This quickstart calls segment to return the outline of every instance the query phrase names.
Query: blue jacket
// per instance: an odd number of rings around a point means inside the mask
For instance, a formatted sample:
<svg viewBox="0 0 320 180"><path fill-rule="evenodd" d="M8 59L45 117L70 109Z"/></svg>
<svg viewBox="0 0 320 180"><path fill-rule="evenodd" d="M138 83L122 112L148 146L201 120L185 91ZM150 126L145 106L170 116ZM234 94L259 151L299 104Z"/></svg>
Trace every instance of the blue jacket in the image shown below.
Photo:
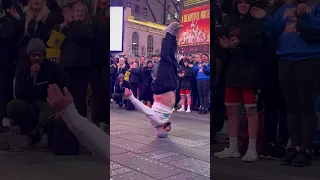
<svg viewBox="0 0 320 180"><path fill-rule="evenodd" d="M199 72L200 68L199 67L199 65L203 63L200 63L198 64L195 66L194 65L193 71L196 75L196 79L199 80L209 80L210 78L210 63L206 64L208 65L203 67L203 72Z"/></svg>
<svg viewBox="0 0 320 180"><path fill-rule="evenodd" d="M276 53L283 59L291 61L296 61L308 59L313 58L320 57L320 42L313 44L309 44L296 33L297 32L283 33L286 26L286 24L292 22L292 19L289 17L283 18L284 12L285 14L286 9L294 9L298 6L295 4L286 4L281 7L273 17L267 16L265 17L264 22L265 27L265 32L267 36L273 39L278 40L278 49ZM311 13L307 13L300 17L298 21L306 28L314 32L320 32L320 8L318 5L314 5L312 9Z"/></svg>

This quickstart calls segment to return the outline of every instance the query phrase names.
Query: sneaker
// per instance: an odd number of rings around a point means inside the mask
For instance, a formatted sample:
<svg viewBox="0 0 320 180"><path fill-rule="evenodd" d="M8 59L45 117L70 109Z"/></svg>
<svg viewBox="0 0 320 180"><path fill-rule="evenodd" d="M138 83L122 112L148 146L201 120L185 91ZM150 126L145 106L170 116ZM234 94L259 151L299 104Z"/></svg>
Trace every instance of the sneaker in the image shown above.
<svg viewBox="0 0 320 180"><path fill-rule="evenodd" d="M273 160L278 160L285 156L286 151L284 147L279 145L269 144L264 148L264 149L261 155L260 156L261 158Z"/></svg>
<svg viewBox="0 0 320 180"><path fill-rule="evenodd" d="M311 154L308 154L305 150L301 149L300 150L296 155L293 160L292 159L291 165L295 167L304 167L311 166Z"/></svg>
<svg viewBox="0 0 320 180"><path fill-rule="evenodd" d="M41 141L42 137L40 134L41 133L36 133L38 134L28 134L26 138L26 141L23 143L22 148L24 149L28 149L33 148L35 144L39 143Z"/></svg>
<svg viewBox="0 0 320 180"><path fill-rule="evenodd" d="M199 108L198 114L202 114L202 111L205 110L201 108L200 110Z"/></svg>
<svg viewBox="0 0 320 180"><path fill-rule="evenodd" d="M214 153L214 157L221 158L238 158L240 157L240 153L232 150L228 148L225 148L223 151Z"/></svg>
<svg viewBox="0 0 320 180"><path fill-rule="evenodd" d="M208 113L206 109L203 109L201 113L202 115L203 113L203 115Z"/></svg>
<svg viewBox="0 0 320 180"><path fill-rule="evenodd" d="M10 128L11 126L11 120L9 118L5 117L4 119L3 117L2 124L4 128Z"/></svg>
<svg viewBox="0 0 320 180"><path fill-rule="evenodd" d="M281 157L280 163L281 165L286 166L290 166L293 160L298 153L299 152L295 149L297 148L292 147L290 148L286 151L286 152L285 156L282 158Z"/></svg>
<svg viewBox="0 0 320 180"><path fill-rule="evenodd" d="M186 111L188 113L192 112L191 111L189 107Z"/></svg>
<svg viewBox="0 0 320 180"><path fill-rule="evenodd" d="M248 151L247 151L245 155L246 156L243 156L242 160L246 162L254 162L258 160L258 154L256 152Z"/></svg>
<svg viewBox="0 0 320 180"><path fill-rule="evenodd" d="M176 111L180 112L185 112L185 109L181 107L181 108Z"/></svg>

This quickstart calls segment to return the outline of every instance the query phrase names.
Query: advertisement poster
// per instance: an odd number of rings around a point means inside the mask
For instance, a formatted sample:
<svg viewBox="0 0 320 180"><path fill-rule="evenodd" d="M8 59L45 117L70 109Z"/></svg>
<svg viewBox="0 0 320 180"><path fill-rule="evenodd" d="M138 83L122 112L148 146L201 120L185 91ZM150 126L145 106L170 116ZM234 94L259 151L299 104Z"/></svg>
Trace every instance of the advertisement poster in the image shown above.
<svg viewBox="0 0 320 180"><path fill-rule="evenodd" d="M186 8L181 11L180 23L184 27L179 31L178 40L178 47L179 53L194 53L209 52L210 46L210 4L206 2L206 4L194 6L189 8Z"/></svg>

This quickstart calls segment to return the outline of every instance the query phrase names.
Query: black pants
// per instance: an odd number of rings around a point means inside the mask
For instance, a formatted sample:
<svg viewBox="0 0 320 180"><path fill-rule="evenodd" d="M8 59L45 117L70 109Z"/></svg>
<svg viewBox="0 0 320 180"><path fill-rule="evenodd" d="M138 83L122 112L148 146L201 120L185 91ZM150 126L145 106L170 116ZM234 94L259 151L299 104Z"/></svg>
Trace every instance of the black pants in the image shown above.
<svg viewBox="0 0 320 180"><path fill-rule="evenodd" d="M5 66L1 66L0 64L0 120L2 120L6 115L6 89L7 85L8 75L9 72L7 67ZM2 123L1 121L0 123Z"/></svg>
<svg viewBox="0 0 320 180"><path fill-rule="evenodd" d="M73 84L72 85L72 92L76 108L81 116L86 117L87 117L87 91L89 80L89 68L87 67L65 67L65 69L69 76Z"/></svg>
<svg viewBox="0 0 320 180"><path fill-rule="evenodd" d="M197 83L198 90L199 94L200 104L203 109L208 109L209 99L210 84L210 80L198 80Z"/></svg>
<svg viewBox="0 0 320 180"><path fill-rule="evenodd" d="M314 137L316 129L316 117L315 104L317 91L319 63L319 59L310 59L308 60L293 62L284 60L280 60L279 65L279 76L280 86L285 100L287 111L288 128L291 140L292 146L300 146L304 148L312 148L313 144Z"/></svg>
<svg viewBox="0 0 320 180"><path fill-rule="evenodd" d="M178 65L177 61L175 57L175 53L177 49L177 46L176 37L172 35L169 33L167 33L165 38L163 39L161 49L161 58L156 78L154 82L153 89L154 87L154 92L156 95L165 93L176 90L177 86L178 77L177 74Z"/></svg>
<svg viewBox="0 0 320 180"><path fill-rule="evenodd" d="M138 93L139 83L131 83L131 85L133 89L132 88L133 95L137 98ZM140 97L139 96L139 98L140 98Z"/></svg>
<svg viewBox="0 0 320 180"><path fill-rule="evenodd" d="M273 75L269 74L266 80L266 87L262 90L263 96L264 94L265 110L264 123L265 129L265 133L267 138L267 142L270 143L283 145L287 145L289 138L287 119L287 115L286 106L280 87L278 74Z"/></svg>
<svg viewBox="0 0 320 180"><path fill-rule="evenodd" d="M108 95L104 90L103 85L109 82L103 82L103 71L107 71L106 67L101 66L103 67L92 67L91 70L90 83L92 91L91 110L91 118L94 123L106 122L109 118L109 106L110 104L108 100Z"/></svg>
<svg viewBox="0 0 320 180"><path fill-rule="evenodd" d="M192 86L192 95L191 93L192 97L192 103L193 109L195 109L199 108L199 95L197 87L197 80L195 80L191 83L193 83Z"/></svg>
<svg viewBox="0 0 320 180"><path fill-rule="evenodd" d="M222 129L224 125L225 115L226 108L225 103L225 78L224 74L222 74L219 79L216 85L212 94L211 108L210 108L212 113L211 120L211 124L210 122L211 128L211 132L213 132L213 137L218 131L219 133Z"/></svg>

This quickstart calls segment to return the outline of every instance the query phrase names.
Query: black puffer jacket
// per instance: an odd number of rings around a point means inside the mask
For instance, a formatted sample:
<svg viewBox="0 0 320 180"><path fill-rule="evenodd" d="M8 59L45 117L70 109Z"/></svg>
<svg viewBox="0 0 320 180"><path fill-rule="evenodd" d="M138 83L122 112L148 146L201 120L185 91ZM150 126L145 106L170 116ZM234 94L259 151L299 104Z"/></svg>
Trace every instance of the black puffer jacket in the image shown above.
<svg viewBox="0 0 320 180"><path fill-rule="evenodd" d="M250 16L241 19L238 14L231 17L229 22L226 26L224 35L229 38L233 37L237 37L241 43L235 48L231 49L229 61L226 66L226 87L237 87L256 88L260 88L262 85L262 59L259 55L262 49L262 23L255 19Z"/></svg>
<svg viewBox="0 0 320 180"><path fill-rule="evenodd" d="M13 49L15 44L14 42L15 34L15 30L17 23L18 22L13 19L11 19L6 16L1 18L0 19L0 66L8 66L14 63L8 61L12 59L12 57L10 53Z"/></svg>
<svg viewBox="0 0 320 180"><path fill-rule="evenodd" d="M91 51L92 40L94 35L92 25L82 24L82 22L72 22L69 26L63 29L62 32L66 37L62 45L61 49L60 64L64 66L90 66L91 64L91 60L92 56ZM59 25L56 29L60 28L60 26Z"/></svg>
<svg viewBox="0 0 320 180"><path fill-rule="evenodd" d="M180 73L184 73L186 75L180 78L180 89L187 89L191 90L192 88L193 75L193 71L191 67L187 66L181 66L180 69Z"/></svg>
<svg viewBox="0 0 320 180"><path fill-rule="evenodd" d="M140 72L141 72L139 68L131 68L133 69L129 70L130 71L129 82L132 84L140 83Z"/></svg>

